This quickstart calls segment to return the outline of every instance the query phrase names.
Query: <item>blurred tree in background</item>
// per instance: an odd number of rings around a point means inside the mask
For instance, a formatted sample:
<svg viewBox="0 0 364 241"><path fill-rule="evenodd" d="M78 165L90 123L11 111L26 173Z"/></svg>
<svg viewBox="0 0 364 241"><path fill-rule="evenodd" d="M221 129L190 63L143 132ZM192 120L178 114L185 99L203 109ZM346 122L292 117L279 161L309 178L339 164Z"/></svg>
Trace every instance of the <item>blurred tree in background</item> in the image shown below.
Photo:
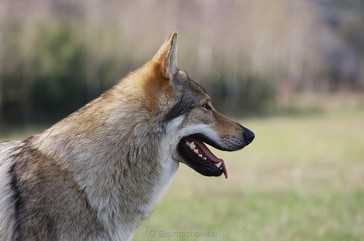
<svg viewBox="0 0 364 241"><path fill-rule="evenodd" d="M114 84L125 75L148 60L171 31L180 31L179 65L188 71L190 75L208 88L218 107L230 112L245 114L264 112L274 107L276 101L288 101L290 96L301 91L333 91L362 89L364 76L362 58L364 54L363 27L364 8L361 1L317 0L306 1L290 0L266 1L262 0L220 1L203 0L177 1L106 1L96 0L80 1L58 0L39 0L21 1L1 0L0 5L0 124L9 123L46 122L56 120L75 110Z"/></svg>

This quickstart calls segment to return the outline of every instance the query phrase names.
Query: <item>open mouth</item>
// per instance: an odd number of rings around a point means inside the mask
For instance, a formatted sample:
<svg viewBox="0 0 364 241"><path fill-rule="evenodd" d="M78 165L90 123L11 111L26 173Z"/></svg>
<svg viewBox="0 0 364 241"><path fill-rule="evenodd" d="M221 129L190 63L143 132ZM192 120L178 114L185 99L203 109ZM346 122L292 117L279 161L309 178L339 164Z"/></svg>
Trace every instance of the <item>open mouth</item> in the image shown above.
<svg viewBox="0 0 364 241"><path fill-rule="evenodd" d="M201 174L207 176L221 176L223 173L226 179L228 176L227 170L223 159L219 158L212 153L208 148L205 143L206 142L211 143L211 140L208 140L208 138L199 134L194 134L196 135L191 135L183 138L178 145L178 151L179 153L185 161L186 164Z"/></svg>

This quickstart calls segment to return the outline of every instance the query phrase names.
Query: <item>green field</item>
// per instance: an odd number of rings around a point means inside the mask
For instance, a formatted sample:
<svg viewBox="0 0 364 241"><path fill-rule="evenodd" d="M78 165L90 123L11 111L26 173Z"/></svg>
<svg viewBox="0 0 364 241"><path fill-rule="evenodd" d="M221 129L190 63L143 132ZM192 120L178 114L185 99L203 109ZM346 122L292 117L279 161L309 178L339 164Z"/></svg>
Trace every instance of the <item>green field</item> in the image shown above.
<svg viewBox="0 0 364 241"><path fill-rule="evenodd" d="M134 241L217 241L242 241L345 241L364 240L364 110L348 110L296 117L274 117L258 119L248 119L243 123L256 132L256 140L244 150L232 153L219 153L226 161L230 175L229 179L203 177L182 165L173 182L162 200L138 230L135 236Z"/></svg>

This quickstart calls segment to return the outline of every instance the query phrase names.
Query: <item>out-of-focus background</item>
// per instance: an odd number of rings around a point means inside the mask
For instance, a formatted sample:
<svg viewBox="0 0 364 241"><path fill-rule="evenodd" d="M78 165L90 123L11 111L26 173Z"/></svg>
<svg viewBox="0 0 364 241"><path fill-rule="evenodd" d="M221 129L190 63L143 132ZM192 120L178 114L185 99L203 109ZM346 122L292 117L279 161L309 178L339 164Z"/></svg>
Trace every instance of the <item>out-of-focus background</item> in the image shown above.
<svg viewBox="0 0 364 241"><path fill-rule="evenodd" d="M219 110L241 119L244 124L255 131L257 138L247 149L236 153L218 153L226 159L230 175L228 180L201 177L186 167L182 167L166 195L154 212L138 230L134 240L142 241L163 240L223 240L229 241L304 240L351 241L364 240L364 11L364 0L278 0L274 1L254 0L211 0L169 1L165 0L111 1L34 0L22 1L0 0L0 139L22 138L44 129L94 98L151 57L171 31L179 31L179 65L209 90Z"/></svg>

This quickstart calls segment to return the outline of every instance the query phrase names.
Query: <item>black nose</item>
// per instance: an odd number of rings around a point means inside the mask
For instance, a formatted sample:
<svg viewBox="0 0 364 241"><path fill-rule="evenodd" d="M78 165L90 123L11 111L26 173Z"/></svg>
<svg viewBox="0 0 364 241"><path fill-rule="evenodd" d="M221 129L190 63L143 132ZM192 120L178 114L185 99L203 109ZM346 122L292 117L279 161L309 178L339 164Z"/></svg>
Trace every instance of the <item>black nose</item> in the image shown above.
<svg viewBox="0 0 364 241"><path fill-rule="evenodd" d="M255 134L250 130L246 128L244 128L243 136L247 146L249 144L254 140L255 137Z"/></svg>

